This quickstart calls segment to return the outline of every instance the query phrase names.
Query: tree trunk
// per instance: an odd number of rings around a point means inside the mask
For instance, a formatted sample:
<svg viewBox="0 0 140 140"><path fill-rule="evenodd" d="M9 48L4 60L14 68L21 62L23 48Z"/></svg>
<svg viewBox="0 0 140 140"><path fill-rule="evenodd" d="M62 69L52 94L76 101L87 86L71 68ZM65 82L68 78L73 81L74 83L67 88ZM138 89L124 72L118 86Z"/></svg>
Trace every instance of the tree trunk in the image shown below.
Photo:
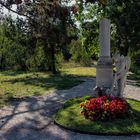
<svg viewBox="0 0 140 140"><path fill-rule="evenodd" d="M55 45L53 44L46 43L46 47L45 45L44 49L46 57L48 60L48 71L52 72L54 74L58 73L57 72L55 62Z"/></svg>
<svg viewBox="0 0 140 140"><path fill-rule="evenodd" d="M56 69L55 60L55 49L53 44L51 47L51 70L53 74L56 74L57 73Z"/></svg>
<svg viewBox="0 0 140 140"><path fill-rule="evenodd" d="M0 62L0 70L4 70L5 68L4 59L3 55L1 55Z"/></svg>

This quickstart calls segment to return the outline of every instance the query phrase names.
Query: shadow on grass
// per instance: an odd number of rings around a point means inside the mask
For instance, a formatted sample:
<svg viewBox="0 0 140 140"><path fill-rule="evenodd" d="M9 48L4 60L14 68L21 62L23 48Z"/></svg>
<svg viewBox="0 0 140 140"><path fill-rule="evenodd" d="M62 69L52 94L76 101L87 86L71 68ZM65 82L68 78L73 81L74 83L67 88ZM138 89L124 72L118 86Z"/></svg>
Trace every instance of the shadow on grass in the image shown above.
<svg viewBox="0 0 140 140"><path fill-rule="evenodd" d="M26 85L32 85L41 87L47 90L52 89L52 88L55 89L59 90L62 89L67 89L72 88L72 87L77 85L83 82L83 81L78 79L75 77L71 75L66 75L56 74L58 75L53 75L43 76L39 75L27 76L22 78L18 78L1 81L3 82L7 82L13 84L21 82L25 84Z"/></svg>
<svg viewBox="0 0 140 140"><path fill-rule="evenodd" d="M21 71L0 71L0 74L4 76L17 76L23 74L27 74L29 72Z"/></svg>
<svg viewBox="0 0 140 140"><path fill-rule="evenodd" d="M74 139L75 135L73 133L65 131L62 129L58 129L58 127L53 124L53 116L59 108L61 108L63 105L64 100L66 100L70 98L73 98L77 96L81 96L81 94L78 89L74 92L69 92L65 90L61 90L63 91L56 91L55 94L51 95L47 97L46 96L42 97L33 97L22 99L23 100L12 101L10 107L6 107L0 110L0 132L3 132L2 134L0 133L0 139L9 140L26 140L24 139L31 140L41 140L39 139L46 140L59 140L65 139L67 140ZM80 88L85 89L84 85ZM80 137L77 138L77 135L75 139L80 139ZM86 91L88 91L87 88Z"/></svg>
<svg viewBox="0 0 140 140"><path fill-rule="evenodd" d="M86 75L74 74L65 74L71 76L75 78L83 79L90 78L96 78L96 76ZM65 73L67 73L67 71L62 71Z"/></svg>
<svg viewBox="0 0 140 140"><path fill-rule="evenodd" d="M32 73L18 72L12 72L6 71L1 73L4 77L1 78L0 81L2 83L1 87L4 88L1 90L0 97L0 108L7 104L10 101L17 100L21 100L27 97L35 95L35 96L39 96L42 95L48 91L53 90L62 90L69 89L82 83L85 80L79 79L80 77L70 75L66 74L59 74L53 75L49 73L42 73L38 72ZM7 77L9 76L13 75L12 76L14 77ZM20 75L21 73L21 77Z"/></svg>

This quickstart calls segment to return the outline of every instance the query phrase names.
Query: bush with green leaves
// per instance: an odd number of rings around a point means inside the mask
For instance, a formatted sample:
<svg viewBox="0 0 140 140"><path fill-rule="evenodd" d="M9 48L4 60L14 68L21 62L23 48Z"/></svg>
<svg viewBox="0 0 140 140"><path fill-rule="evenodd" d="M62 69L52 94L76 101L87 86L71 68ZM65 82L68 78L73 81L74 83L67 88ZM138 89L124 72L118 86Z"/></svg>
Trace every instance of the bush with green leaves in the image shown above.
<svg viewBox="0 0 140 140"><path fill-rule="evenodd" d="M140 50L137 51L130 54L131 56L131 70L134 72L140 73L139 67L140 65Z"/></svg>

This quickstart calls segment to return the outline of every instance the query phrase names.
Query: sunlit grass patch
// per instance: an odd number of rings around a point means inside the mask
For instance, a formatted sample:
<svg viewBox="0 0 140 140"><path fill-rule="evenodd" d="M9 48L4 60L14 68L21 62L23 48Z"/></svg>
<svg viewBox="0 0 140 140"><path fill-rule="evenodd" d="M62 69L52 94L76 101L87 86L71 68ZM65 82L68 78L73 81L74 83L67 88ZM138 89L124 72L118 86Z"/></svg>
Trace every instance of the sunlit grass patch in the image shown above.
<svg viewBox="0 0 140 140"><path fill-rule="evenodd" d="M6 71L0 72L0 106L5 104L7 101L8 100L12 98L19 98L32 96L36 96L46 94L48 93L48 91L63 89L68 89L81 83L83 81L77 78L85 76L84 77L88 76L93 77L96 75L96 71L95 67L70 67L72 68L65 67L60 70L60 74L52 75L51 73L45 72L22 72Z"/></svg>
<svg viewBox="0 0 140 140"><path fill-rule="evenodd" d="M71 68L64 68L60 70L63 72L63 73L77 76L86 76L95 77L96 75L96 68L94 67L73 67Z"/></svg>
<svg viewBox="0 0 140 140"><path fill-rule="evenodd" d="M8 71L4 72L1 72L0 75L0 106L4 105L7 101L8 100L12 98L18 98L27 97L35 95L36 96L46 94L48 93L48 91L63 89L68 89L81 83L82 81L75 77L69 75L63 74L51 75L53 74L42 72L37 72L27 73L23 72L19 73Z"/></svg>

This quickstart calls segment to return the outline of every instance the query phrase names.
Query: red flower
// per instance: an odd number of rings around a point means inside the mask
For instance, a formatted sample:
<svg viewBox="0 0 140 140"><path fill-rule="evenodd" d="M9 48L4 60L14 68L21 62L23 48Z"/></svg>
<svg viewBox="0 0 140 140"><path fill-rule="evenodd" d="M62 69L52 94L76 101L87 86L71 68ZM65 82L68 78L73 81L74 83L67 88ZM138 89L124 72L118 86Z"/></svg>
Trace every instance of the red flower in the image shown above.
<svg viewBox="0 0 140 140"><path fill-rule="evenodd" d="M127 114L128 112L128 108L126 100L122 98L107 96L101 96L103 97L92 98L80 104L80 105L82 109L81 114L85 116L85 118L92 120L104 120L120 118Z"/></svg>

